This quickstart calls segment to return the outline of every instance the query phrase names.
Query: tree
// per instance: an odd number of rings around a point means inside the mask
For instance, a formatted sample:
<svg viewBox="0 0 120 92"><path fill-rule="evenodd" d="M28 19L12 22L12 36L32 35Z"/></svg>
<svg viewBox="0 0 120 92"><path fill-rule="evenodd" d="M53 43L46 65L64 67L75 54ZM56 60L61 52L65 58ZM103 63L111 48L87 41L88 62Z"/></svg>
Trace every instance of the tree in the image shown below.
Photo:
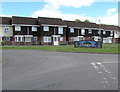
<svg viewBox="0 0 120 92"><path fill-rule="evenodd" d="M78 19L76 19L75 22L82 22Z"/></svg>
<svg viewBox="0 0 120 92"><path fill-rule="evenodd" d="M87 20L83 21L88 23L90 21L86 19Z"/></svg>

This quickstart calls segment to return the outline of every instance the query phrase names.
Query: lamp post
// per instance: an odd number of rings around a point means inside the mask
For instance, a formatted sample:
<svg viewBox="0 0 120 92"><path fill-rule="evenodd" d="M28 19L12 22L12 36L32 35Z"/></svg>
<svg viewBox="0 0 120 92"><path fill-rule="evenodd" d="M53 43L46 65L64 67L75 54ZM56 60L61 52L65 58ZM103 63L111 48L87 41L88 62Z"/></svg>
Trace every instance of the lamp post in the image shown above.
<svg viewBox="0 0 120 92"><path fill-rule="evenodd" d="M101 29L101 22L102 21L98 20L99 22L99 37L101 37L101 42L103 39L102 40L102 36L101 32L102 34Z"/></svg>

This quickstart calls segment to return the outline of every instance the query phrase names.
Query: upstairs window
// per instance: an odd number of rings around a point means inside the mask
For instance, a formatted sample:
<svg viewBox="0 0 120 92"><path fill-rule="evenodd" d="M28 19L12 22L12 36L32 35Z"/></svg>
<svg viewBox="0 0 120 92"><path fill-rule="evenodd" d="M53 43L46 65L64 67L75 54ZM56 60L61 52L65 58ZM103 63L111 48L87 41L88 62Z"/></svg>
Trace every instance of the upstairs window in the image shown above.
<svg viewBox="0 0 120 92"><path fill-rule="evenodd" d="M58 32L59 34L63 34L63 27L59 27Z"/></svg>
<svg viewBox="0 0 120 92"><path fill-rule="evenodd" d="M101 34L101 30L98 30L98 34Z"/></svg>
<svg viewBox="0 0 120 92"><path fill-rule="evenodd" d="M90 30L89 28L88 33L91 34L92 32L91 28Z"/></svg>
<svg viewBox="0 0 120 92"><path fill-rule="evenodd" d="M49 31L49 26L44 26L43 29L45 31Z"/></svg>
<svg viewBox="0 0 120 92"><path fill-rule="evenodd" d="M113 31L110 31L111 34L113 34Z"/></svg>
<svg viewBox="0 0 120 92"><path fill-rule="evenodd" d="M81 29L81 35L85 35L85 29Z"/></svg>
<svg viewBox="0 0 120 92"><path fill-rule="evenodd" d="M103 34L106 34L106 31L103 31Z"/></svg>
<svg viewBox="0 0 120 92"><path fill-rule="evenodd" d="M36 26L32 26L32 31L37 31L37 27Z"/></svg>
<svg viewBox="0 0 120 92"><path fill-rule="evenodd" d="M9 27L4 27L4 32L7 33L9 32Z"/></svg>
<svg viewBox="0 0 120 92"><path fill-rule="evenodd" d="M15 31L21 31L21 27L19 26L15 26Z"/></svg>
<svg viewBox="0 0 120 92"><path fill-rule="evenodd" d="M115 34L118 34L118 31L115 31Z"/></svg>
<svg viewBox="0 0 120 92"><path fill-rule="evenodd" d="M113 36L113 31L110 31L110 36Z"/></svg>
<svg viewBox="0 0 120 92"><path fill-rule="evenodd" d="M70 28L70 33L74 33L74 28Z"/></svg>

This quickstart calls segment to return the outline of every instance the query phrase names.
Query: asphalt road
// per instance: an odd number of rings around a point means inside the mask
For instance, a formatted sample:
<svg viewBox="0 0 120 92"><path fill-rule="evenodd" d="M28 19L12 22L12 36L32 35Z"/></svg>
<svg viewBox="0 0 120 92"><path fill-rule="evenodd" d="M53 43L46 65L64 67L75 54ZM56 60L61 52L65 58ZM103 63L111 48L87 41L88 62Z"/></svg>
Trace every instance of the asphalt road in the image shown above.
<svg viewBox="0 0 120 92"><path fill-rule="evenodd" d="M81 53L77 53L57 52L42 51L36 50L3 50L2 55L3 55L2 78L3 82L2 83L3 90L117 90L118 88L118 55L116 54L99 54Z"/></svg>

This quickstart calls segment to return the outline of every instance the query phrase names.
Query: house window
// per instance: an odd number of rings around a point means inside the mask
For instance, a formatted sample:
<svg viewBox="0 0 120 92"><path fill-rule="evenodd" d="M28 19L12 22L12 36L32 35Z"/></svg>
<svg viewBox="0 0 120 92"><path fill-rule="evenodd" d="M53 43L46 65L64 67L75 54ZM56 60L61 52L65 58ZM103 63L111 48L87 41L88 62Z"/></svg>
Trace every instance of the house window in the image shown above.
<svg viewBox="0 0 120 92"><path fill-rule="evenodd" d="M37 27L36 26L32 26L32 31L37 31Z"/></svg>
<svg viewBox="0 0 120 92"><path fill-rule="evenodd" d="M106 31L103 31L103 34L106 34Z"/></svg>
<svg viewBox="0 0 120 92"><path fill-rule="evenodd" d="M81 29L81 35L85 35L85 29Z"/></svg>
<svg viewBox="0 0 120 92"><path fill-rule="evenodd" d="M88 32L89 32L90 35L92 32L92 30L90 28Z"/></svg>
<svg viewBox="0 0 120 92"><path fill-rule="evenodd" d="M44 26L43 30L44 28L44 31L49 31L49 26Z"/></svg>
<svg viewBox="0 0 120 92"><path fill-rule="evenodd" d="M101 34L101 30L98 30L98 34Z"/></svg>
<svg viewBox="0 0 120 92"><path fill-rule="evenodd" d="M10 37L4 37L5 42L6 41L10 41Z"/></svg>
<svg viewBox="0 0 120 92"><path fill-rule="evenodd" d="M118 31L114 32L117 34L118 34Z"/></svg>
<svg viewBox="0 0 120 92"><path fill-rule="evenodd" d="M63 41L63 37L60 37L60 41Z"/></svg>
<svg viewBox="0 0 120 92"><path fill-rule="evenodd" d="M113 31L110 31L111 34L113 34Z"/></svg>
<svg viewBox="0 0 120 92"><path fill-rule="evenodd" d="M19 26L15 26L15 31L21 31L21 27Z"/></svg>
<svg viewBox="0 0 120 92"><path fill-rule="evenodd" d="M113 36L113 34L110 34L110 36Z"/></svg>
<svg viewBox="0 0 120 92"><path fill-rule="evenodd" d="M44 42L51 42L51 37L46 37L48 36L44 37Z"/></svg>
<svg viewBox="0 0 120 92"><path fill-rule="evenodd" d="M51 42L51 37L48 37L48 42Z"/></svg>
<svg viewBox="0 0 120 92"><path fill-rule="evenodd" d="M24 41L24 37L22 36L15 36L15 42L23 42Z"/></svg>
<svg viewBox="0 0 120 92"><path fill-rule="evenodd" d="M71 36L70 41L76 41L76 37L72 37Z"/></svg>
<svg viewBox="0 0 120 92"><path fill-rule="evenodd" d="M59 34L63 34L63 27L59 27L58 32Z"/></svg>
<svg viewBox="0 0 120 92"><path fill-rule="evenodd" d="M110 36L113 36L113 31L110 31Z"/></svg>
<svg viewBox="0 0 120 92"><path fill-rule="evenodd" d="M25 37L25 42L31 42L31 37Z"/></svg>
<svg viewBox="0 0 120 92"><path fill-rule="evenodd" d="M70 28L70 32L73 33L74 33L74 28Z"/></svg>
<svg viewBox="0 0 120 92"><path fill-rule="evenodd" d="M9 27L4 27L4 32L7 33L9 32Z"/></svg>
<svg viewBox="0 0 120 92"><path fill-rule="evenodd" d="M37 41L38 39L37 35L36 37L35 35L33 38L33 41Z"/></svg>
<svg viewBox="0 0 120 92"><path fill-rule="evenodd" d="M79 37L79 41L83 40L83 37Z"/></svg>

